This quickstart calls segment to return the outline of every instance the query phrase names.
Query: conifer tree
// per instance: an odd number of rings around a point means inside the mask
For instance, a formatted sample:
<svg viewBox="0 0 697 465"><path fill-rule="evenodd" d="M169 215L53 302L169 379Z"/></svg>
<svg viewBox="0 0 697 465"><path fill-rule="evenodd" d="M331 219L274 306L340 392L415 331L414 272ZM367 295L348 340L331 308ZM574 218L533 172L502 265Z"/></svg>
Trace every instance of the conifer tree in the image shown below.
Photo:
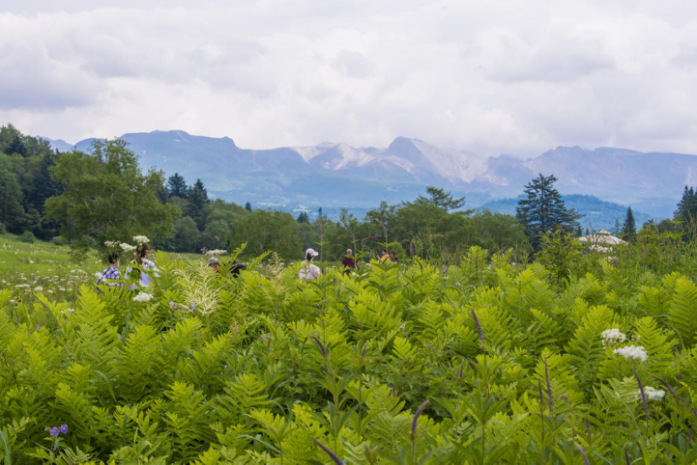
<svg viewBox="0 0 697 465"><path fill-rule="evenodd" d="M250 211L252 211L252 207L250 202L246 202L245 206L245 210L252 212Z"/></svg>
<svg viewBox="0 0 697 465"><path fill-rule="evenodd" d="M183 176L178 173L176 173L169 177L167 183L167 188L169 195L175 197L186 198L189 192L189 189Z"/></svg>
<svg viewBox="0 0 697 465"><path fill-rule="evenodd" d="M636 223L631 207L628 207L626 217L622 229L621 233L625 240L629 242L633 242L636 238L637 233L636 228Z"/></svg>
<svg viewBox="0 0 697 465"><path fill-rule="evenodd" d="M444 189L431 186L427 188L427 197L419 196L415 203L423 205L423 204L432 205L447 210L445 211L455 210L464 206L465 202L465 197L455 198L448 192L444 191Z"/></svg>
<svg viewBox="0 0 697 465"><path fill-rule="evenodd" d="M686 222L693 221L697 215L697 194L692 187L685 186L684 192L675 212L675 219L681 221Z"/></svg>
<svg viewBox="0 0 697 465"><path fill-rule="evenodd" d="M201 180L198 178L194 185L190 190L187 197L189 201L187 214L194 219L200 231L205 227L206 212L204 210L209 201L206 188Z"/></svg>
<svg viewBox="0 0 697 465"><path fill-rule="evenodd" d="M567 209L559 192L554 186L556 179L555 175L545 176L541 174L524 187L525 197L519 200L516 210L516 218L523 224L527 236L535 251L540 249L541 239L546 233L560 229L571 234L576 229L577 221L581 216L572 209Z"/></svg>

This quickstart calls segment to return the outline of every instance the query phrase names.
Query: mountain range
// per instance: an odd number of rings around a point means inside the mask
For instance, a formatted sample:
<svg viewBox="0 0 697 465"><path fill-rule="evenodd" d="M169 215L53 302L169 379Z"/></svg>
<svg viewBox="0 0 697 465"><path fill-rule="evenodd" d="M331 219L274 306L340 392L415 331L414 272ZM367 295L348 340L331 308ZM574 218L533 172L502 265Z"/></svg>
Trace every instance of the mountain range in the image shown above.
<svg viewBox="0 0 697 465"><path fill-rule="evenodd" d="M393 203L414 199L428 184L443 187L457 195L465 195L470 208L521 195L524 185L539 173L558 177L557 186L562 193L590 195L618 204L629 205L651 217L666 217L671 215L685 185L697 184L697 156L672 153L648 153L616 148L599 148L592 150L576 147L559 147L532 158L523 159L508 155L486 157L462 150L440 148L418 139L398 137L386 148L353 147L346 144L325 142L315 146L289 147L261 150L239 148L230 137L216 138L191 135L183 130L125 134L121 137L138 156L142 167L162 169L168 176L178 171L191 183L200 177L214 196L237 202L294 210L323 208L325 212L341 208L362 209L375 207L381 200ZM62 151L74 149L89 151L94 139L86 139L73 145L60 140L48 140L55 149Z"/></svg>

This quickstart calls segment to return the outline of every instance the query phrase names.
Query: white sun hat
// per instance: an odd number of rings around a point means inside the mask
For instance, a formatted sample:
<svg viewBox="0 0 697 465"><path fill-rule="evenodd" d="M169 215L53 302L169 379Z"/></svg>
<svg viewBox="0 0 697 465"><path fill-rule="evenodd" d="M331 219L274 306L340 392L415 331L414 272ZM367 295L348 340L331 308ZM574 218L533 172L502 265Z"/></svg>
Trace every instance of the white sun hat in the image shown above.
<svg viewBox="0 0 697 465"><path fill-rule="evenodd" d="M308 248L305 253L306 258L308 255L314 258L315 257L316 257L320 254L311 248Z"/></svg>

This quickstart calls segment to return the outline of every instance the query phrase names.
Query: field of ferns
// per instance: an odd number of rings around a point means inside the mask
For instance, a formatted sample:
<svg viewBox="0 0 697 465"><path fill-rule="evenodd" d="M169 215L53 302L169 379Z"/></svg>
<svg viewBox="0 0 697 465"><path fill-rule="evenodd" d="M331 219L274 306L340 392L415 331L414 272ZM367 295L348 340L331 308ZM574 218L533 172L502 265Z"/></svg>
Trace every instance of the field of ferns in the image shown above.
<svg viewBox="0 0 697 465"><path fill-rule="evenodd" d="M690 271L626 266L599 256L568 264L552 254L533 264L515 263L510 254L494 254L472 247L457 265L434 264L416 259L400 264L371 262L349 277L330 266L316 283L297 280L298 265L256 260L237 279L194 261L184 263L158 254L160 273L147 293L122 287L97 286L91 274L72 292L47 293L47 286L4 280L0 294L0 456L8 463L93 463L476 464L693 463L697 458L697 286ZM62 267L60 280L70 275L70 267Z"/></svg>

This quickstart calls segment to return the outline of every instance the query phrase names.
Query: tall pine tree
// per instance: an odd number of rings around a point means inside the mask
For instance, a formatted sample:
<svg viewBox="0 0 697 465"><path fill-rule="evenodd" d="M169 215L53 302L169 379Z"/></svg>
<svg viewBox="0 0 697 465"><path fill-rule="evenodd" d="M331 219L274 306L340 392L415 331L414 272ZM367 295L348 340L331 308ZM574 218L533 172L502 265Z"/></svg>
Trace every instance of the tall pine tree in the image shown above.
<svg viewBox="0 0 697 465"><path fill-rule="evenodd" d="M206 213L205 208L208 203L208 196L207 191L203 183L199 178L190 190L187 197L189 201L187 215L193 218L198 227L201 231L205 228Z"/></svg>
<svg viewBox="0 0 697 465"><path fill-rule="evenodd" d="M684 192L675 212L675 219L684 222L692 222L697 216L697 194L692 187L685 186Z"/></svg>
<svg viewBox="0 0 697 465"><path fill-rule="evenodd" d="M637 233L636 228L636 223L631 207L628 207L626 217L622 229L621 233L624 239L630 242L634 242L636 238Z"/></svg>
<svg viewBox="0 0 697 465"><path fill-rule="evenodd" d="M169 177L167 183L167 188L169 195L175 197L186 198L189 192L189 189L183 176L178 173L176 173Z"/></svg>
<svg viewBox="0 0 697 465"><path fill-rule="evenodd" d="M577 221L581 216L572 209L567 209L559 192L554 187L554 183L557 179L554 175L546 176L540 175L525 186L525 197L519 200L516 210L516 218L523 224L527 236L534 250L539 250L542 238L546 233L560 229L567 232L572 233L577 227Z"/></svg>

